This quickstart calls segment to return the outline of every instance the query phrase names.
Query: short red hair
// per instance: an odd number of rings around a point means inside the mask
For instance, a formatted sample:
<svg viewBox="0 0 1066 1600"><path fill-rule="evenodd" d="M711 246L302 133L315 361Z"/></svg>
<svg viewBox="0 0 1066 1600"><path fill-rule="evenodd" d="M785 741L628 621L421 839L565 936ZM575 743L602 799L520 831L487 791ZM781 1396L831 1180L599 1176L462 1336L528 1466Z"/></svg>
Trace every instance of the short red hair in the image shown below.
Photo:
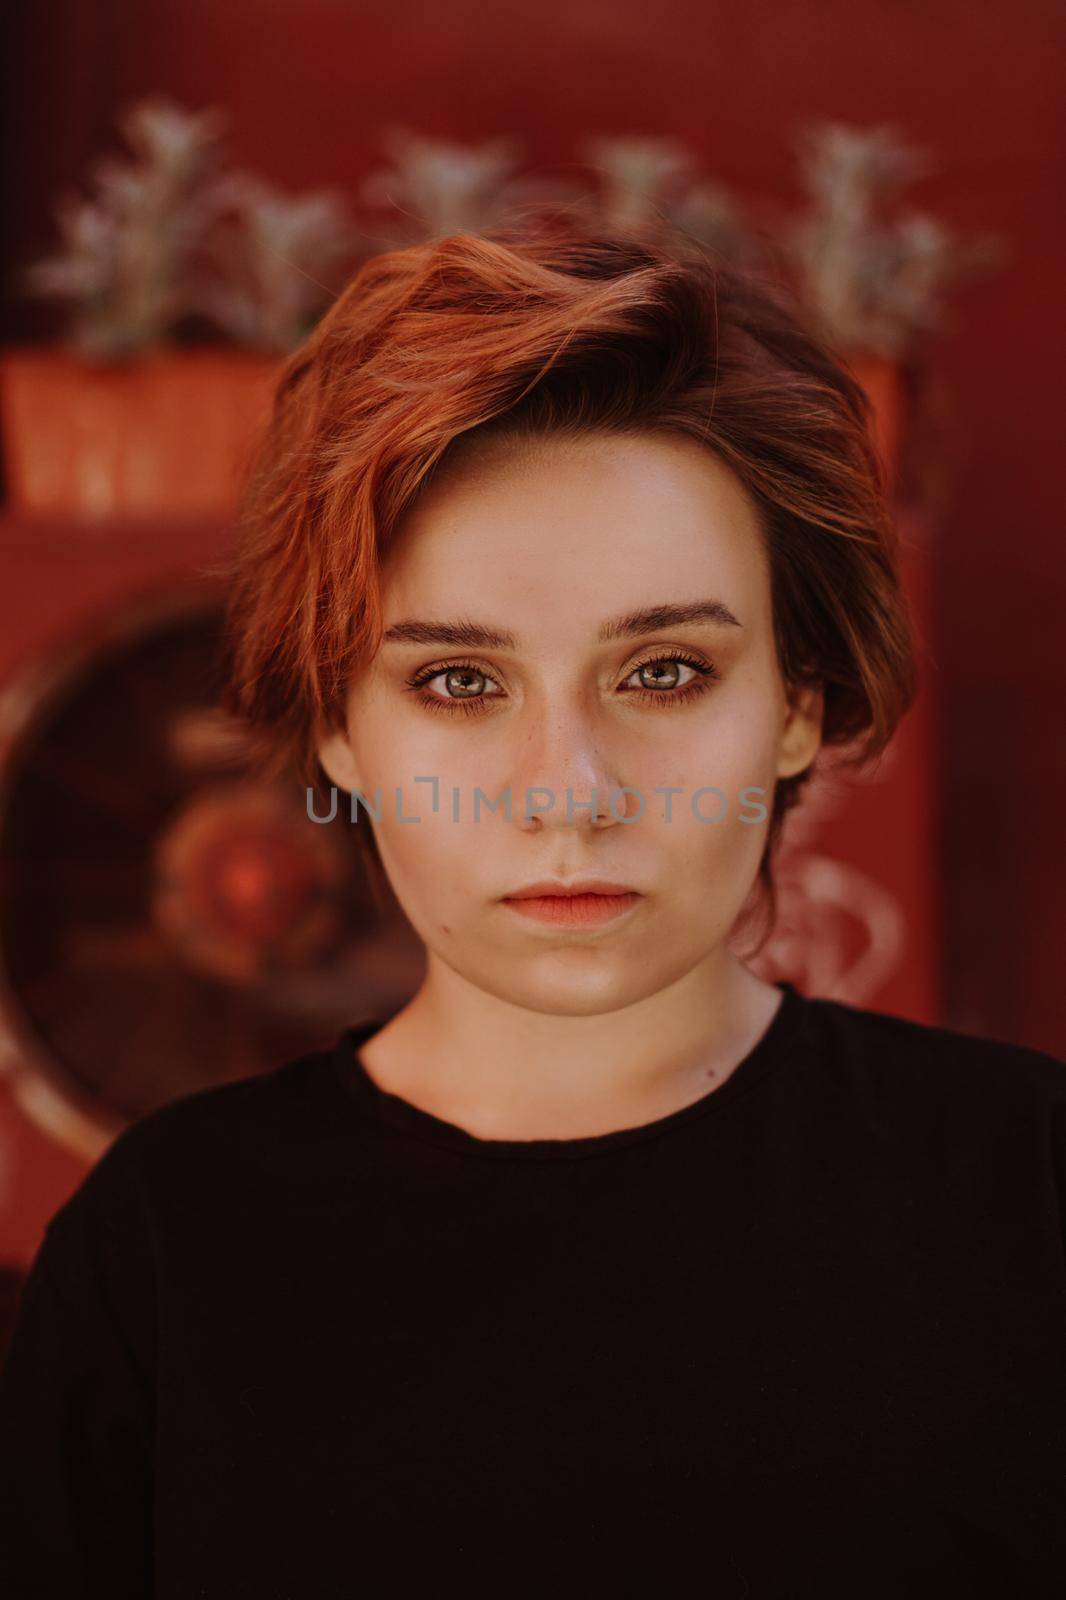
<svg viewBox="0 0 1066 1600"><path fill-rule="evenodd" d="M267 772L321 788L316 746L323 730L342 726L351 676L376 653L383 627L378 557L431 474L475 432L521 436L664 430L697 439L731 468L758 507L769 556L776 646L785 683L824 686L823 744L849 746L848 762L864 763L881 754L917 691L917 672L882 464L871 442L869 402L856 377L809 328L787 292L730 267L661 228L591 229L563 213L482 234L459 233L369 258L282 371L272 412L244 483L228 580L226 706L248 725ZM809 771L778 782L759 877L773 905L771 856L784 819L810 775Z"/></svg>

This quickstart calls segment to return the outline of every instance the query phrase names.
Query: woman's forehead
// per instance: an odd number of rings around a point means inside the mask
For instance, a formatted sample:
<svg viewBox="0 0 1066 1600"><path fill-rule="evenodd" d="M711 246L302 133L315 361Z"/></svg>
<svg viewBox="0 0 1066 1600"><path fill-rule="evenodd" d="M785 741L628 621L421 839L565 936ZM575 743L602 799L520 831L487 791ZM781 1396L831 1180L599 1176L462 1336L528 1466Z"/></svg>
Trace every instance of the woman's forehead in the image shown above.
<svg viewBox="0 0 1066 1600"><path fill-rule="evenodd" d="M544 606L595 609L597 622L637 606L713 595L735 610L746 603L750 611L765 583L763 539L755 506L731 471L695 442L651 437L547 443L537 456L502 457L488 470L465 473L459 465L433 486L407 518L387 556L383 575L389 621L413 607L460 605L473 594L522 614Z"/></svg>
<svg viewBox="0 0 1066 1600"><path fill-rule="evenodd" d="M478 438L476 432L457 443L437 467L412 514L417 518L460 504L470 509L504 500L519 506L552 500L586 514L591 503L606 494L654 504L684 498L702 502L748 505L754 515L754 507L736 475L714 450L688 435L660 429L622 433L594 430L574 436L567 434Z"/></svg>

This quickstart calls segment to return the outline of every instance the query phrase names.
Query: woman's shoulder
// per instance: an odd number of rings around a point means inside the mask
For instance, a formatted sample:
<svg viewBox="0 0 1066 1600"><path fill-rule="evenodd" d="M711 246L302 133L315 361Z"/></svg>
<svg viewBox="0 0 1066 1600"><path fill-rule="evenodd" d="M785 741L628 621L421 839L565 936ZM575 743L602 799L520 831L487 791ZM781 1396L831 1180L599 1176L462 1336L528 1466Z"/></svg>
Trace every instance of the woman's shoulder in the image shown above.
<svg viewBox="0 0 1066 1600"><path fill-rule="evenodd" d="M318 1103L338 1047L331 1042L284 1060L279 1058L273 1066L176 1096L130 1123L119 1137L129 1149L134 1145L156 1147L197 1130L227 1138L240 1129L281 1121L292 1127Z"/></svg>
<svg viewBox="0 0 1066 1600"><path fill-rule="evenodd" d="M925 1023L877 1009L830 998L808 997L806 1003L812 1017L816 1019L824 1051L830 1060L873 1079L887 1079L907 1088L964 1093L969 1097L1016 1103L1021 1098L1055 1104L1066 1110L1066 1060L1042 1049L939 1023Z"/></svg>
<svg viewBox="0 0 1066 1600"><path fill-rule="evenodd" d="M76 1215L138 1212L152 1215L163 1198L198 1196L205 1205L257 1178L267 1182L280 1170L294 1177L303 1166L313 1170L326 1144L337 1133L332 1069L338 1045L328 1045L299 1055L259 1072L178 1095L128 1123L111 1141L52 1220L51 1229L61 1231ZM349 1149L358 1150L358 1126L353 1125L348 1138Z"/></svg>

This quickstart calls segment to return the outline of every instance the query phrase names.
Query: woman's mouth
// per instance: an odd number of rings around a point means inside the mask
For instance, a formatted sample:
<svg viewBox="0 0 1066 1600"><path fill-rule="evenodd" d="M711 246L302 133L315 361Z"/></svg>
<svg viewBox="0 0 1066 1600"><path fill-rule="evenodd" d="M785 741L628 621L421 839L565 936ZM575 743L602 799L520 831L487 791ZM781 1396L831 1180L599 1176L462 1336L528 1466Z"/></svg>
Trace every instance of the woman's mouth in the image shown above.
<svg viewBox="0 0 1066 1600"><path fill-rule="evenodd" d="M629 911L642 897L638 892L627 891L615 893L581 893L570 895L537 895L503 899L503 903L523 917L544 923L572 927L592 927L611 921Z"/></svg>

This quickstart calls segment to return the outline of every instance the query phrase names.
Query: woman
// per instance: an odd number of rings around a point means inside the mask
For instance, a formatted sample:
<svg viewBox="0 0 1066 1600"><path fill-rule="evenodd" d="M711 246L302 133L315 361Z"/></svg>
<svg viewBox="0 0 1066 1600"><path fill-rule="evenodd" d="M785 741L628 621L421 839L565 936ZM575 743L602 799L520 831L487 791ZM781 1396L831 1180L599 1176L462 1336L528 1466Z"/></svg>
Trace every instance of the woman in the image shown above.
<svg viewBox="0 0 1066 1600"><path fill-rule="evenodd" d="M556 223L480 237L461 234L369 261L288 366L245 500L232 574L230 703L257 733L270 770L303 776L312 820L340 796L427 950L424 983L397 1015L358 1021L331 1048L167 1105L122 1134L51 1223L30 1279L2 1387L2 1527L11 1595L311 1598L438 1593L771 1596L1059 1595L1066 1590L1066 1075L1051 1056L828 1001L756 977L737 948L772 912L772 847L822 745L869 760L883 750L915 694L915 668L890 525L861 389L777 293L666 239Z"/></svg>

